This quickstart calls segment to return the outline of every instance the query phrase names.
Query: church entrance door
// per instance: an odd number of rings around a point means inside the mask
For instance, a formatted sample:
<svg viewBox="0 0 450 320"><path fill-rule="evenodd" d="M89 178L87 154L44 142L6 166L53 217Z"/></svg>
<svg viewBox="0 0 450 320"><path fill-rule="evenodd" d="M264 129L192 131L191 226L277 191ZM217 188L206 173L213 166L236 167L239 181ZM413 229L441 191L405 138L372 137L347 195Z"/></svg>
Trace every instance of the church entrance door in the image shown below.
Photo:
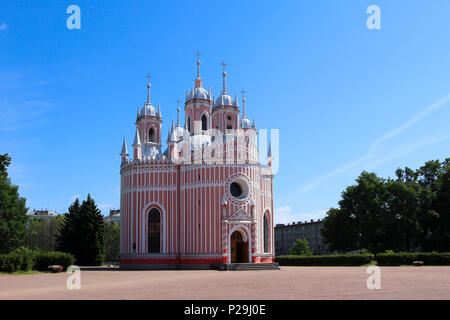
<svg viewBox="0 0 450 320"><path fill-rule="evenodd" d="M247 263L249 262L248 255L248 241L244 241L241 232L235 230L231 236L231 263Z"/></svg>

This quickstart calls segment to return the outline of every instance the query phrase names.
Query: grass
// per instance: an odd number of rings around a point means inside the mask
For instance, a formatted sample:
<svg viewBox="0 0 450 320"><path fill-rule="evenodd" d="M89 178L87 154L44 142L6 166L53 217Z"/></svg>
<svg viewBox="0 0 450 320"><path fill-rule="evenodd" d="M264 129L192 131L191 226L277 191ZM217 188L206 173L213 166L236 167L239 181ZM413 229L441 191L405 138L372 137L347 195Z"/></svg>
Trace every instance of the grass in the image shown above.
<svg viewBox="0 0 450 320"><path fill-rule="evenodd" d="M16 275L33 274L38 274L49 273L51 272L45 271L36 271L38 270L22 271L21 270L12 273L8 273L0 272L0 275Z"/></svg>

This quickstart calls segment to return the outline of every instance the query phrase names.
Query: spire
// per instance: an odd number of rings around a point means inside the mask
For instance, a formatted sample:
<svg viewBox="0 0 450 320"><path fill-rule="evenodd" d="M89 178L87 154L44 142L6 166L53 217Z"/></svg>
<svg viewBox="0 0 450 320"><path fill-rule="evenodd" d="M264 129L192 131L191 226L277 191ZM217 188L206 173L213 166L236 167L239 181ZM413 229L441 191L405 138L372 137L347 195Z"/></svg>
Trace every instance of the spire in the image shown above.
<svg viewBox="0 0 450 320"><path fill-rule="evenodd" d="M253 128L256 129L256 126L255 119L253 116Z"/></svg>
<svg viewBox="0 0 450 320"><path fill-rule="evenodd" d="M141 114L140 113L140 107L138 107L137 110L137 118L139 118Z"/></svg>
<svg viewBox="0 0 450 320"><path fill-rule="evenodd" d="M150 83L151 76L149 72L148 75L146 77L148 80L147 87L148 91L147 100L147 104L151 104L150 93L151 84Z"/></svg>
<svg viewBox="0 0 450 320"><path fill-rule="evenodd" d="M224 94L228 93L226 91L226 71L225 69L227 65L225 62L226 61L222 61L221 65L223 66L223 70L222 74L223 78L223 94Z"/></svg>
<svg viewBox="0 0 450 320"><path fill-rule="evenodd" d="M239 107L238 103L237 94L235 91L235 106L238 107Z"/></svg>
<svg viewBox="0 0 450 320"><path fill-rule="evenodd" d="M197 50L196 54L197 58L197 79L200 79L200 63L201 63L199 59L201 55L201 53Z"/></svg>
<svg viewBox="0 0 450 320"><path fill-rule="evenodd" d="M138 128L136 126L136 131L134 140L133 147L136 146L140 146L141 144L139 132Z"/></svg>
<svg viewBox="0 0 450 320"><path fill-rule="evenodd" d="M161 117L160 103L159 105L158 103L158 109L157 116L160 117Z"/></svg>
<svg viewBox="0 0 450 320"><path fill-rule="evenodd" d="M120 155L124 156L128 156L127 146L126 144L126 140L124 136L123 141L123 143L121 153Z"/></svg>
<svg viewBox="0 0 450 320"><path fill-rule="evenodd" d="M176 132L174 124L174 122L172 119L172 124L171 128L169 132L168 142L175 142L177 141Z"/></svg>
<svg viewBox="0 0 450 320"><path fill-rule="evenodd" d="M209 98L211 101L212 97L212 91L210 87L209 88ZM213 99L212 101L214 102Z"/></svg>
<svg viewBox="0 0 450 320"><path fill-rule="evenodd" d="M176 102L177 102L177 126L180 126L180 109L179 105L180 101L178 98Z"/></svg>
<svg viewBox="0 0 450 320"><path fill-rule="evenodd" d="M197 58L197 78L195 80L195 88L202 87L202 80L200 74L200 66L201 62L199 58L200 58L201 55L199 51L197 50L196 54Z"/></svg>
<svg viewBox="0 0 450 320"><path fill-rule="evenodd" d="M243 97L242 98L243 109L243 113L242 117L245 118L245 104L246 100L245 95L246 92L243 88L241 91Z"/></svg>

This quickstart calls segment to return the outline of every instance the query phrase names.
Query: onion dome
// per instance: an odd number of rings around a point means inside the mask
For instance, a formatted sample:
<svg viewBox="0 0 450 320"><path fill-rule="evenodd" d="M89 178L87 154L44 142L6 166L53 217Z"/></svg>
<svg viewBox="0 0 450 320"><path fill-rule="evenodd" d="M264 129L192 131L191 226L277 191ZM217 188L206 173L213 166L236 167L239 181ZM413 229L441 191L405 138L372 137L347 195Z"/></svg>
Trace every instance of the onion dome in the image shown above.
<svg viewBox="0 0 450 320"><path fill-rule="evenodd" d="M246 117L242 117L239 124L240 128L247 129L251 129L252 127L251 121L247 118Z"/></svg>
<svg viewBox="0 0 450 320"><path fill-rule="evenodd" d="M200 99L207 100L211 100L211 98L208 93L204 88L200 87L194 87L191 92L187 95L187 101L194 99Z"/></svg>
<svg viewBox="0 0 450 320"><path fill-rule="evenodd" d="M145 104L140 113L141 116L157 116L157 112L154 106L148 103L146 104Z"/></svg>
<svg viewBox="0 0 450 320"><path fill-rule="evenodd" d="M234 102L232 98L226 93L222 93L216 100L214 106L214 107L225 106L234 106Z"/></svg>

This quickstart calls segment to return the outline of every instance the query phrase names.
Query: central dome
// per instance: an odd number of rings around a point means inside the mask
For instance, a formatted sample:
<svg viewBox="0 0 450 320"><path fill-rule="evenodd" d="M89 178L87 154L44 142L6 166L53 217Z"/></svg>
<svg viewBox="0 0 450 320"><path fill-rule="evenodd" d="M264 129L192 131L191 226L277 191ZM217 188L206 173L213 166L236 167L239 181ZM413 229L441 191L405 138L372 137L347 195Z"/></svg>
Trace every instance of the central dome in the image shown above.
<svg viewBox="0 0 450 320"><path fill-rule="evenodd" d="M149 103L148 103L142 108L141 115L148 116L156 116L157 112L154 106Z"/></svg>
<svg viewBox="0 0 450 320"><path fill-rule="evenodd" d="M200 87L194 87L189 96L189 100L194 99L199 99L210 100L209 94L208 93L204 88Z"/></svg>

